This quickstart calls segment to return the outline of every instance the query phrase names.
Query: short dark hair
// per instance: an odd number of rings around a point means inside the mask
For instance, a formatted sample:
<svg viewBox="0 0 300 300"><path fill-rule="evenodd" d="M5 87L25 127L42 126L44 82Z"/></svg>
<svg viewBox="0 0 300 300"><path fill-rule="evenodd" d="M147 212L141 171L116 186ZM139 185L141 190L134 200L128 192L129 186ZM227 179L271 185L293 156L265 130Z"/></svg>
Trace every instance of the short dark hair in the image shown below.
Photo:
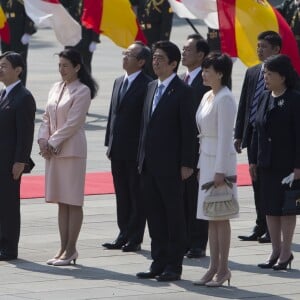
<svg viewBox="0 0 300 300"><path fill-rule="evenodd" d="M159 41L155 43L154 43L152 51L154 52L158 49L160 49L165 52L168 58L169 62L169 64L175 61L177 62L177 66L174 68L174 72L177 72L181 58L181 53L177 45L169 41L165 40L161 41Z"/></svg>
<svg viewBox="0 0 300 300"><path fill-rule="evenodd" d="M281 49L282 45L282 39L280 35L277 32L273 31L269 30L271 31L265 31L260 33L257 38L258 41L261 40L267 41L273 48L277 46Z"/></svg>
<svg viewBox="0 0 300 300"><path fill-rule="evenodd" d="M89 87L91 92L91 98L93 99L96 95L99 87L95 80L93 79L91 75L87 70L83 62L82 56L81 55L78 51L73 48L66 48L57 55L60 57L62 57L70 61L74 68L75 67L79 64L80 68L78 72L78 78L81 82Z"/></svg>
<svg viewBox="0 0 300 300"><path fill-rule="evenodd" d="M210 51L209 45L208 44L206 40L199 34L192 34L188 35L187 39L191 39L196 40L196 46L197 52L203 52L205 57L206 56L207 56Z"/></svg>
<svg viewBox="0 0 300 300"><path fill-rule="evenodd" d="M276 54L278 55L273 55L267 58L264 62L264 68L268 70L269 71L278 73L281 76L285 77L285 83L286 87L290 88L294 88L298 76L293 66L289 57L285 55L281 54Z"/></svg>
<svg viewBox="0 0 300 300"><path fill-rule="evenodd" d="M138 54L136 58L138 59L136 60L145 60L144 68L149 62L151 57L151 52L150 48L143 43L144 42L139 41L135 41L134 44L139 45L141 46L141 50Z"/></svg>
<svg viewBox="0 0 300 300"><path fill-rule="evenodd" d="M226 54L218 52L212 52L205 57L202 64L202 68L206 68L213 67L213 69L217 72L222 73L221 84L230 88L231 88L231 80L232 66L233 64L231 58Z"/></svg>
<svg viewBox="0 0 300 300"><path fill-rule="evenodd" d="M8 60L14 69L18 67L21 67L22 69L22 71L19 75L19 77L20 79L23 72L25 69L25 64L23 59L21 55L18 53L12 51L8 51L6 52L5 52L0 55L0 59L4 58Z"/></svg>

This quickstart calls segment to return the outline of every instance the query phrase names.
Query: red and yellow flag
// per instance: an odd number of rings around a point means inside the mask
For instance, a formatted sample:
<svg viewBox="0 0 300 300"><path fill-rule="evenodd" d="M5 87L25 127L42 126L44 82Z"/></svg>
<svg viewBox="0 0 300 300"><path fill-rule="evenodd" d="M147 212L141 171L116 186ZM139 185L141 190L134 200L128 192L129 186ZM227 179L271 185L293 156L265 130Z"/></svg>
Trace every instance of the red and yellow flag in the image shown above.
<svg viewBox="0 0 300 300"><path fill-rule="evenodd" d="M93 30L97 33L103 34L109 37L116 44L121 47L126 48L136 40L146 43L146 39L143 34L139 26L134 12L129 1L130 0L84 0L84 7L82 19L82 25Z"/></svg>
<svg viewBox="0 0 300 300"><path fill-rule="evenodd" d="M257 37L262 31L272 30L278 32L282 38L282 48L281 53L288 55L293 63L295 69L300 75L300 59L297 44L293 34L289 26L284 19L275 8L274 8L265 0L217 0L217 4L222 51L227 53L232 56L238 57L248 66L252 66L259 63L256 51L257 45Z"/></svg>
<svg viewBox="0 0 300 300"><path fill-rule="evenodd" d="M1 4L0 6L0 36L2 40L6 43L9 43L10 41L10 33L6 17L3 10Z"/></svg>

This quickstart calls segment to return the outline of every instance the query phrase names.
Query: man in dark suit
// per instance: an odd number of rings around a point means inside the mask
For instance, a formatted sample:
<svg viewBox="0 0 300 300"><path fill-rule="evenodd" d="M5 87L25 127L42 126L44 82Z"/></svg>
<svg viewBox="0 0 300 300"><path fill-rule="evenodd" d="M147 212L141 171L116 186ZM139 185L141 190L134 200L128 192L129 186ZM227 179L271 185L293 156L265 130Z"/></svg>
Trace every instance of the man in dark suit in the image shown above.
<svg viewBox="0 0 300 300"><path fill-rule="evenodd" d="M25 67L22 73L21 81L26 86L27 70L27 60L28 48L31 35L36 32L33 21L27 16L25 10L23 1L19 0L0 0L0 3L6 16L9 27L10 33L10 43L8 44L1 39L1 47L2 53L9 51L13 51L21 54L22 57L25 64Z"/></svg>
<svg viewBox="0 0 300 300"><path fill-rule="evenodd" d="M21 55L14 52L6 52L0 56L0 81L4 83L5 89L1 91L0 102L0 182L0 261L16 259L18 255L18 246L20 231L20 183L22 173L32 168L30 156L33 141L35 112L36 108L34 99L30 92L23 86L20 79L25 66Z"/></svg>
<svg viewBox="0 0 300 300"><path fill-rule="evenodd" d="M234 143L236 151L241 154L241 148L247 148L248 160L251 155L251 143L253 131L253 123L255 119L259 98L264 89L260 87L260 81L263 80L263 61L267 58L280 52L282 40L278 33L271 31L266 31L259 34L258 39L257 54L259 59L262 63L247 69L241 93L236 122L234 135L235 139ZM260 197L259 179L255 181L252 181L257 218L256 219L256 225L250 235L240 235L239 238L246 241L258 241L263 243L270 242L270 238L267 229L266 218L260 207L261 200Z"/></svg>
<svg viewBox="0 0 300 300"><path fill-rule="evenodd" d="M194 122L195 130L195 151L194 172L184 183L184 197L186 208L187 231L188 241L188 250L186 254L187 258L198 258L206 256L206 249L208 237L208 221L204 220L200 220L196 218L197 203L198 197L198 185L197 172L198 174L197 166L199 155L199 150L198 131L196 127L196 122ZM187 69L186 73L180 76L185 82L193 88L195 104L195 111L194 115L196 115L196 111L201 101L203 96L210 88L203 85L201 65L204 59L209 52L209 47L207 42L198 34L193 34L188 36L187 40L184 45L182 52L182 63ZM185 99L188 101L191 99Z"/></svg>
<svg viewBox="0 0 300 300"><path fill-rule="evenodd" d="M147 45L151 48L154 43L161 40L169 40L171 32L173 19L173 13L168 0L130 0L131 4L134 6L137 16L140 25L147 40ZM146 71L151 77L156 78L156 76L152 69L152 65L150 64L146 66Z"/></svg>
<svg viewBox="0 0 300 300"><path fill-rule="evenodd" d="M176 45L168 41L160 41L154 44L153 67L158 79L149 84L145 100L139 152L139 170L142 175L142 190L151 242L151 253L153 261L149 271L137 273L137 278L155 278L159 281L172 281L181 279L183 257L186 250L186 232L184 208L184 201L182 195L182 189L183 181L189 178L193 172L195 158L194 147L195 149L194 103L192 89L181 80L176 74L181 56L180 51Z"/></svg>
<svg viewBox="0 0 300 300"><path fill-rule="evenodd" d="M109 249L121 249L126 252L140 250L143 238L145 225L145 215L142 208L140 185L140 176L137 169L137 157L141 119L144 99L148 84L152 79L148 76L144 74L143 69L147 61L150 59L151 53L150 49L141 42L135 42L123 52L123 67L127 74L116 79L114 85L112 95L108 122L105 140L105 144L108 148L107 155L111 160L111 165L117 203L117 219L119 230L119 234L115 242L102 244Z"/></svg>
<svg viewBox="0 0 300 300"><path fill-rule="evenodd" d="M99 35L92 30L85 27L81 24L81 19L83 11L83 0L60 0L61 4L66 8L71 16L81 25L82 31L82 37L80 41L74 48L82 54L83 62L87 69L91 73L92 71L92 60L93 54L96 49L97 44L100 43Z"/></svg>

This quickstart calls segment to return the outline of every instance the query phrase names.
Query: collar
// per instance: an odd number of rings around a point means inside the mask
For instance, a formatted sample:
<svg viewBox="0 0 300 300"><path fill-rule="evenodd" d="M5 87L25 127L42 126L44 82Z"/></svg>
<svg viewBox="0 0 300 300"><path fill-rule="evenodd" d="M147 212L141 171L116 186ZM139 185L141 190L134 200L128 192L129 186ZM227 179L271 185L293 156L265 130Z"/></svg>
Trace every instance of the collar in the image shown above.
<svg viewBox="0 0 300 300"><path fill-rule="evenodd" d="M21 82L21 80L19 80L9 85L5 88L6 92L5 99L9 93L10 93L13 88Z"/></svg>
<svg viewBox="0 0 300 300"><path fill-rule="evenodd" d="M177 73L172 73L170 76L163 81L160 81L158 78L158 86L161 84L165 85L164 86L164 90L167 88L171 81L175 78L176 74Z"/></svg>
<svg viewBox="0 0 300 300"><path fill-rule="evenodd" d="M189 85L191 84L197 75L198 75L202 68L200 67L202 66L200 66L196 68L190 72L187 71L186 73L186 77L187 75L191 76L189 78Z"/></svg>
<svg viewBox="0 0 300 300"><path fill-rule="evenodd" d="M138 71L137 71L129 75L126 73L124 77L123 82L127 79L126 78L128 79L128 86L132 83L141 72L141 70L140 70Z"/></svg>

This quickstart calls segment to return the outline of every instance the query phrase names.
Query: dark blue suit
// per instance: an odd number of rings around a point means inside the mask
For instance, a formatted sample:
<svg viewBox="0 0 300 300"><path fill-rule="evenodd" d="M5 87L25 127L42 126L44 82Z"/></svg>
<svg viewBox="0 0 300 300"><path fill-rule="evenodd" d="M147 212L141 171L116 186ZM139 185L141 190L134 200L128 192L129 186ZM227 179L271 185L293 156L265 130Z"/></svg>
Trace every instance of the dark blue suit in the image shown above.
<svg viewBox="0 0 300 300"><path fill-rule="evenodd" d="M30 155L33 141L35 112L36 108L34 99L30 92L20 82L12 89L4 100L0 105L0 183L0 250L1 253L11 257L17 257L18 253L18 246L20 231L20 180L14 180L12 176L12 170L14 162L19 162L29 164L31 162Z"/></svg>
<svg viewBox="0 0 300 300"><path fill-rule="evenodd" d="M253 126L249 123L249 118L251 110L251 107L255 92L259 76L262 67L262 63L247 69L242 88L236 121L235 128L234 138L242 140L242 148L247 148L248 159L252 155L251 150L251 143L253 131ZM256 226L255 231L260 234L264 234L267 230L267 226L266 221L265 214L259 209L260 207L261 198L260 193L259 180L257 180L252 182L254 192L254 196L256 212L257 216L256 221Z"/></svg>
<svg viewBox="0 0 300 300"><path fill-rule="evenodd" d="M199 157L199 148L198 131L196 127L196 120L194 123L196 129L195 140L195 155L194 170L194 174L184 182L183 190L186 209L187 232L188 240L188 249L200 249L205 251L206 249L208 238L208 221L204 220L200 220L196 218L197 205L198 197L198 188L199 188L197 176L198 171L197 169L197 165ZM211 88L203 85L202 71L200 71L193 80L190 85L193 90L194 96L193 98L195 102L194 106L195 108L194 116L196 115L196 111L199 106L203 96ZM184 80L184 75L179 76ZM185 99L188 101L191 99Z"/></svg>
<svg viewBox="0 0 300 300"><path fill-rule="evenodd" d="M120 231L118 239L137 244L142 243L145 225L145 218L142 206L140 190L140 176L137 170L137 158L140 130L142 113L147 86L151 78L141 72L132 83L122 99L119 99L119 91L123 82L124 76L117 78L115 81L112 94L107 129L105 139L105 144L108 148L107 153L111 160L111 165L117 203L117 220Z"/></svg>
<svg viewBox="0 0 300 300"><path fill-rule="evenodd" d="M195 121L192 89L180 80L176 74L165 91L152 115L152 103L158 81L151 82L148 87L143 114L143 121L139 152L139 170L142 174L142 188L144 197L147 220L151 239L151 253L153 261L150 270L156 273L171 272L181 275L182 269L182 262L186 247L186 231L184 209L184 202L182 194L181 166L193 168L195 159Z"/></svg>

